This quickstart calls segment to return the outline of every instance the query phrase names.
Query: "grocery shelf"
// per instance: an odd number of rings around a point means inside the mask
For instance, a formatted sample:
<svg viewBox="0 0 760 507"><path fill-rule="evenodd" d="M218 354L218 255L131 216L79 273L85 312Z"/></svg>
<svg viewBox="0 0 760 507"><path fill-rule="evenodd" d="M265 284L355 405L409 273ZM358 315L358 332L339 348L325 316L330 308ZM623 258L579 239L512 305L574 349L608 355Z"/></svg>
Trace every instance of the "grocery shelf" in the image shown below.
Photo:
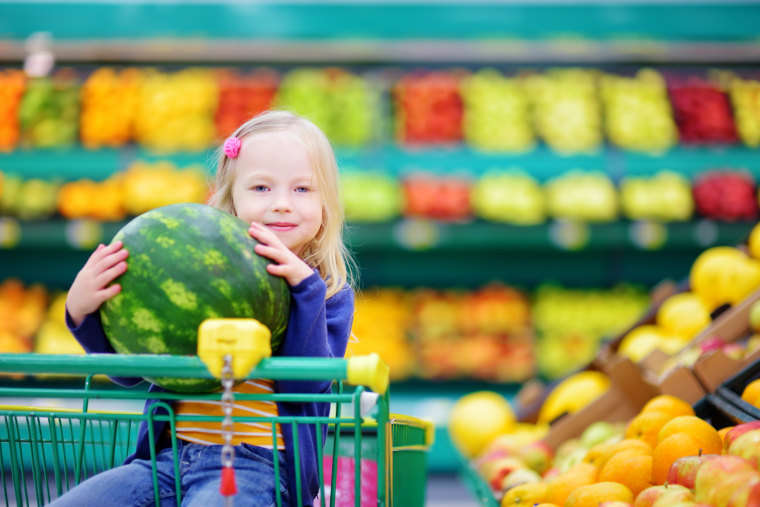
<svg viewBox="0 0 760 507"><path fill-rule="evenodd" d="M38 31L49 31L54 39L53 49L60 61L193 61L258 62L283 61L376 62L433 61L556 62L569 61L707 61L756 62L760 49L755 45L760 14L751 1L614 2L482 1L476 2L301 2L293 1L189 3L116 1L103 3L83 1L62 3L48 0L35 2L11 1L0 3L0 60L21 60L26 54L24 39ZM81 23L81 19L93 19L98 23Z"/></svg>
<svg viewBox="0 0 760 507"><path fill-rule="evenodd" d="M697 255L710 246L736 244L744 240L755 222L721 223L705 220L664 224L623 221L603 224L583 224L556 222L533 226L517 226L476 220L468 223L446 223L427 220L405 219L390 223L350 224L347 239L361 269L359 281L365 285L402 286L453 286L476 287L495 280L517 285L533 286L547 280L578 286L608 286L623 280L652 285L666 278L683 278ZM68 286L91 250L99 242L108 242L125 222L100 223L86 220L68 221L57 219L47 221L25 222L6 217L0 220L0 279L13 276L30 281L40 281L64 288Z"/></svg>
<svg viewBox="0 0 760 507"><path fill-rule="evenodd" d="M661 154L650 154L627 152L614 147L606 146L591 154L561 155L542 144L528 152L518 154L482 152L462 145L428 146L401 146L390 142L361 149L336 148L336 157L342 170L376 170L397 177L420 171L440 175L459 175L477 177L489 171L522 168L539 180L545 180L571 169L599 170L606 171L614 180L629 175L651 174L662 169L674 170L690 177L711 169L725 168L744 169L760 178L760 150L741 145L719 146L677 146ZM120 148L87 149L81 146L63 149L19 149L6 153L0 153L0 171L32 178L72 180L82 178L101 180L115 172L124 169L133 161L138 159L147 161L168 160L180 167L198 165L209 169L215 166L214 150L174 153L156 153L131 145Z"/></svg>

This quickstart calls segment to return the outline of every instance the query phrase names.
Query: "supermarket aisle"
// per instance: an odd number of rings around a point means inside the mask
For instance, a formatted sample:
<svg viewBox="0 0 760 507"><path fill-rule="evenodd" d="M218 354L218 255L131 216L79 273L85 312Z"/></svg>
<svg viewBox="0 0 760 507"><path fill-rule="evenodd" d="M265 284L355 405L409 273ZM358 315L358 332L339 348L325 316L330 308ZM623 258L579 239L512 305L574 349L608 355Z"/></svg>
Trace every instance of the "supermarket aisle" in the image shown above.
<svg viewBox="0 0 760 507"><path fill-rule="evenodd" d="M426 495L426 505L430 507L476 507L478 506L473 495L462 481L460 477L454 474L434 474L428 476Z"/></svg>

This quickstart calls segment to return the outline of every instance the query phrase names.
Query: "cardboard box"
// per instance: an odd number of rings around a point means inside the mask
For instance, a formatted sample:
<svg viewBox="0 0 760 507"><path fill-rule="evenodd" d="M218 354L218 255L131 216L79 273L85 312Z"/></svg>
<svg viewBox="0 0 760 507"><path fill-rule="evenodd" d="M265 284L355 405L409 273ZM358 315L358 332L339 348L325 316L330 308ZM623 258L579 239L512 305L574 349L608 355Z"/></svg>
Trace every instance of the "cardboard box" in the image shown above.
<svg viewBox="0 0 760 507"><path fill-rule="evenodd" d="M544 439L546 443L556 449L561 443L571 438L578 438L590 424L597 421L626 422L636 415L648 400L658 394L657 388L648 382L642 377L640 368L628 359L616 356L608 366L605 372L611 379L610 388L603 394L584 408L575 413L567 415L552 423L549 433Z"/></svg>

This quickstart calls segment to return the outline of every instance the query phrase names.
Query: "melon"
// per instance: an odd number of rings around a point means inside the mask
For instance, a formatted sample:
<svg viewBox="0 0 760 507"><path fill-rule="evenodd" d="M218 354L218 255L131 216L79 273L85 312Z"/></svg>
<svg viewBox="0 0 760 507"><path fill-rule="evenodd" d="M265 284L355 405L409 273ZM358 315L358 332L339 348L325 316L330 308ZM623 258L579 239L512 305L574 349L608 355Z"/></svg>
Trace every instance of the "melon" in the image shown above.
<svg viewBox="0 0 760 507"><path fill-rule="evenodd" d="M272 261L253 252L257 242L248 234L248 224L225 212L203 204L188 203L170 205L154 209L136 217L114 235L113 241L121 240L129 253L127 260L128 270L115 281L123 287L120 292L101 306L100 311L104 332L117 352L127 354L152 354L197 355L197 327L207 318L254 318L269 328L272 334L271 345L274 353L283 338L287 324L290 301L289 287L284 279L269 274L266 267ZM219 380L203 379L147 378L151 382L173 391L186 392L203 392L219 388Z"/></svg>

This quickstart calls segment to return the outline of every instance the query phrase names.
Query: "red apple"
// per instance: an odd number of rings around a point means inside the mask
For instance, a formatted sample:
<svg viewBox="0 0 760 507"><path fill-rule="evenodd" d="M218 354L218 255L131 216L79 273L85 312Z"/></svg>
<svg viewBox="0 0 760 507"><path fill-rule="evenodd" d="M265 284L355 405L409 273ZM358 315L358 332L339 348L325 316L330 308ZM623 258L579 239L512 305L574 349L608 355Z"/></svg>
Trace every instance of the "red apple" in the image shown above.
<svg viewBox="0 0 760 507"><path fill-rule="evenodd" d="M727 454L731 444L740 436L749 431L753 430L760 429L760 420L758 421L752 421L744 423L739 424L734 427L725 434L723 444L723 453Z"/></svg>
<svg viewBox="0 0 760 507"><path fill-rule="evenodd" d="M678 484L665 484L663 485L659 485L651 486L643 490L636 496L634 504L635 507L652 507L655 502L661 497L675 493L685 491L691 494L691 490Z"/></svg>
<svg viewBox="0 0 760 507"><path fill-rule="evenodd" d="M750 462L756 469L760 468L760 429L754 429L746 432L735 439L730 445L728 451L728 455L738 456Z"/></svg>
<svg viewBox="0 0 760 507"><path fill-rule="evenodd" d="M667 480L668 484L678 484L694 490L696 477L698 470L702 464L721 455L718 454L703 454L705 455L686 456L678 458L671 466L668 473Z"/></svg>
<svg viewBox="0 0 760 507"><path fill-rule="evenodd" d="M514 470L526 467L522 461L517 458L510 457L496 459L488 468L486 472L485 478L494 491L500 491L502 482L506 476Z"/></svg>
<svg viewBox="0 0 760 507"><path fill-rule="evenodd" d="M710 336L701 341L699 345L700 352L704 354L713 350L720 350L725 346L725 342L717 336Z"/></svg>
<svg viewBox="0 0 760 507"><path fill-rule="evenodd" d="M760 507L760 477L758 477L757 481L751 480L745 483L738 485L736 490L730 497L727 507Z"/></svg>
<svg viewBox="0 0 760 507"><path fill-rule="evenodd" d="M705 462L700 466L696 477L695 484L696 500L701 502L712 503L705 500L712 496L714 491L720 490L729 479L738 476L749 473L757 474L757 472L751 464L744 459L737 456L726 455L722 455Z"/></svg>
<svg viewBox="0 0 760 507"><path fill-rule="evenodd" d="M737 502L741 502L742 499L746 500L751 492L752 488L760 482L760 475L755 471L746 471L733 474L724 478L707 491L696 490L696 500L713 505L721 507L745 507L745 503L733 503L735 497Z"/></svg>

